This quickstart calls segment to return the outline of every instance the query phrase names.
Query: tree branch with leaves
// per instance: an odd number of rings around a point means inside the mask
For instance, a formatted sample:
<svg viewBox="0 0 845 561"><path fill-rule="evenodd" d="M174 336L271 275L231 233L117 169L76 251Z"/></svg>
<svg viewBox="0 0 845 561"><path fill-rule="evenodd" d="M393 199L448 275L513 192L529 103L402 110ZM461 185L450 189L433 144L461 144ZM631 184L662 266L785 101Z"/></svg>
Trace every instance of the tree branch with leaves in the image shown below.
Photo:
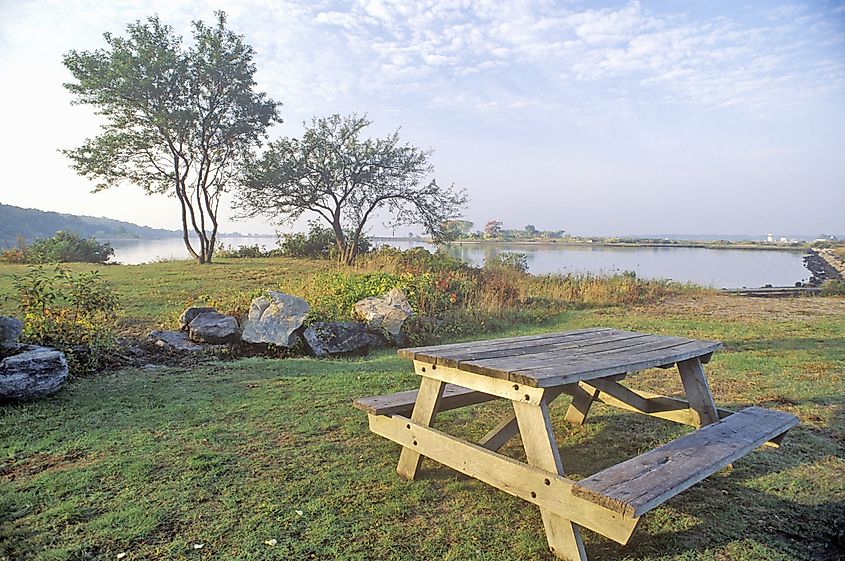
<svg viewBox="0 0 845 561"><path fill-rule="evenodd" d="M348 264L354 262L361 238L375 216L382 214L390 217L386 224L391 227L420 223L436 242L446 239L452 232L443 225L458 217L467 200L465 192L429 179L434 167L428 162L432 153L401 142L397 131L383 138L363 138L363 132L371 123L366 117L354 114L344 117L336 114L330 117L313 119L301 138L283 138L271 143L263 155L248 162L241 179L236 205L246 217L263 215L282 223L291 223L307 213L318 216L332 228L340 260Z"/></svg>
<svg viewBox="0 0 845 561"><path fill-rule="evenodd" d="M262 142L269 127L279 121L278 110L280 104L255 91L253 50L242 37L227 29L225 13L216 11L217 23L211 27L200 21L193 22L193 44L186 48L179 37L156 16L128 25L125 38L104 34L108 48L91 51L69 51L62 60L76 81L64 85L75 97L74 104L91 105L106 121L99 136L85 141L80 147L62 151L71 159L73 168L82 175L97 182L95 192L127 182L140 186L147 194L169 194L179 201L183 239L189 253L201 263L210 263L215 249L221 195L231 187L243 163Z"/></svg>

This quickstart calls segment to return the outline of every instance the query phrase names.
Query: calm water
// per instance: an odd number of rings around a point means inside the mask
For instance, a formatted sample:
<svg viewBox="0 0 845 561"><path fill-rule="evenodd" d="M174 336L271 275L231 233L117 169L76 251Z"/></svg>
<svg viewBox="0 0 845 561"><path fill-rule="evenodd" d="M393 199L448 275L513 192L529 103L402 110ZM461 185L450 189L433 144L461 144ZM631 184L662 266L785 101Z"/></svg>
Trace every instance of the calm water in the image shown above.
<svg viewBox="0 0 845 561"><path fill-rule="evenodd" d="M801 252L745 250L719 250L688 248L632 248L539 246L530 244L456 244L446 249L449 253L475 265L482 265L484 260L502 252L515 251L527 254L529 270L533 274L556 273L586 273L609 274L633 270L641 278L661 278L712 286L718 288L758 287L766 285L787 286L809 278L810 273L803 265ZM134 264L166 259L183 259L188 255L180 238L153 240L118 240L110 242L115 249L115 260L122 263ZM266 249L275 247L275 238L227 238L222 241L227 245L237 246L258 244ZM432 249L431 244L403 241L379 242L404 249L421 246Z"/></svg>

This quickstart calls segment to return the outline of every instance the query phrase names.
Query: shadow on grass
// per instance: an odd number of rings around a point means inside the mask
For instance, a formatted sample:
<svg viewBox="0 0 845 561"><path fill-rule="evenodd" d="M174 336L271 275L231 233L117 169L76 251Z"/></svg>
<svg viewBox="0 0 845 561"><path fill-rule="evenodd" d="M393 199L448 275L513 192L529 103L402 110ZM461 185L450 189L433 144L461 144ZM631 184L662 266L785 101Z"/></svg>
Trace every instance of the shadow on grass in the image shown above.
<svg viewBox="0 0 845 561"><path fill-rule="evenodd" d="M838 560L845 556L845 500L827 500L807 504L807 494L825 498L838 495L833 490L837 484L835 473L819 478L817 469L836 456L836 443L819 447L819 439L830 440L830 434L811 427L800 426L791 431L780 449L763 448L741 458L733 465L714 474L644 515L630 542L625 547L592 532L586 531L588 556L599 559L691 559L703 551L729 551L736 548L745 549L753 559L788 556L815 561ZM553 416L561 457L569 477L579 479L631 458L689 432L691 428L633 413L594 413L583 428L561 422L562 415L556 412ZM420 477L444 487L456 481L471 482L471 478L427 460ZM526 461L521 445L516 437L503 450L504 455ZM461 429L461 419L452 418L442 430ZM816 487L816 493L796 492L794 485ZM524 508L536 514L538 531L542 531L538 510L526 503ZM736 559L750 558L738 552Z"/></svg>

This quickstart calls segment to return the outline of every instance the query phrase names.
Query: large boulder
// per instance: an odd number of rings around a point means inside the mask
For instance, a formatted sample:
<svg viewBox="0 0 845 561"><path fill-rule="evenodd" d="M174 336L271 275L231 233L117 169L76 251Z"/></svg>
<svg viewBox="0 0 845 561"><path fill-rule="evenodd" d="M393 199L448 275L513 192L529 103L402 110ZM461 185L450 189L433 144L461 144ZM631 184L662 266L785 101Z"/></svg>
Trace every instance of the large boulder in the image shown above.
<svg viewBox="0 0 845 561"><path fill-rule="evenodd" d="M400 289L395 288L380 297L368 297L356 303L353 308L355 316L368 324L371 328L382 329L388 333L396 340L401 340L401 329L404 322L413 315L413 311L404 292Z"/></svg>
<svg viewBox="0 0 845 561"><path fill-rule="evenodd" d="M229 344L236 343L239 339L240 334L237 320L233 317L222 314L218 312L205 312L197 315L189 324L189 339L194 342L216 344Z"/></svg>
<svg viewBox="0 0 845 561"><path fill-rule="evenodd" d="M22 333L23 326L22 322L18 318L11 316L0 316L0 345L12 345L17 343Z"/></svg>
<svg viewBox="0 0 845 561"><path fill-rule="evenodd" d="M197 352L205 350L205 346L201 344L195 343L189 340L187 332L181 331L151 331L147 337L148 341L157 347L166 351L181 352Z"/></svg>
<svg viewBox="0 0 845 561"><path fill-rule="evenodd" d="M184 310L179 318L180 328L181 330L188 331L189 326L194 319L200 314L210 312L217 312L216 308L204 306L198 307L190 307Z"/></svg>
<svg viewBox="0 0 845 561"><path fill-rule="evenodd" d="M380 337L370 332L364 324L356 322L314 322L303 333L303 338L313 354L318 357L326 357L360 355L368 354L370 348L378 345Z"/></svg>
<svg viewBox="0 0 845 561"><path fill-rule="evenodd" d="M268 297L259 297L254 299L251 304L241 337L243 341L250 343L269 344L287 348L292 347L298 339L297 331L301 328L311 305L303 299L276 291L268 291Z"/></svg>
<svg viewBox="0 0 845 561"><path fill-rule="evenodd" d="M35 346L21 346L22 352L3 358L0 362L0 400L32 400L50 395L58 391L68 376L68 366L64 353L51 348Z"/></svg>

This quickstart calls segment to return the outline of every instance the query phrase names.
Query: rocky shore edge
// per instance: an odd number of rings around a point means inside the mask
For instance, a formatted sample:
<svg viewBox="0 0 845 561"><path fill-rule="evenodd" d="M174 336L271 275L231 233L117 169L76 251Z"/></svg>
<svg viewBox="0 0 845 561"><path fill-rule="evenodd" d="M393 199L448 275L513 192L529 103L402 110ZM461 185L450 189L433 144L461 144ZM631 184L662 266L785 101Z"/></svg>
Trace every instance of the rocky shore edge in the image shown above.
<svg viewBox="0 0 845 561"><path fill-rule="evenodd" d="M809 250L808 254L804 256L805 267L811 272L813 277L810 284L818 285L827 280L841 280L845 279L845 263L842 262L827 249L816 249L814 248Z"/></svg>

